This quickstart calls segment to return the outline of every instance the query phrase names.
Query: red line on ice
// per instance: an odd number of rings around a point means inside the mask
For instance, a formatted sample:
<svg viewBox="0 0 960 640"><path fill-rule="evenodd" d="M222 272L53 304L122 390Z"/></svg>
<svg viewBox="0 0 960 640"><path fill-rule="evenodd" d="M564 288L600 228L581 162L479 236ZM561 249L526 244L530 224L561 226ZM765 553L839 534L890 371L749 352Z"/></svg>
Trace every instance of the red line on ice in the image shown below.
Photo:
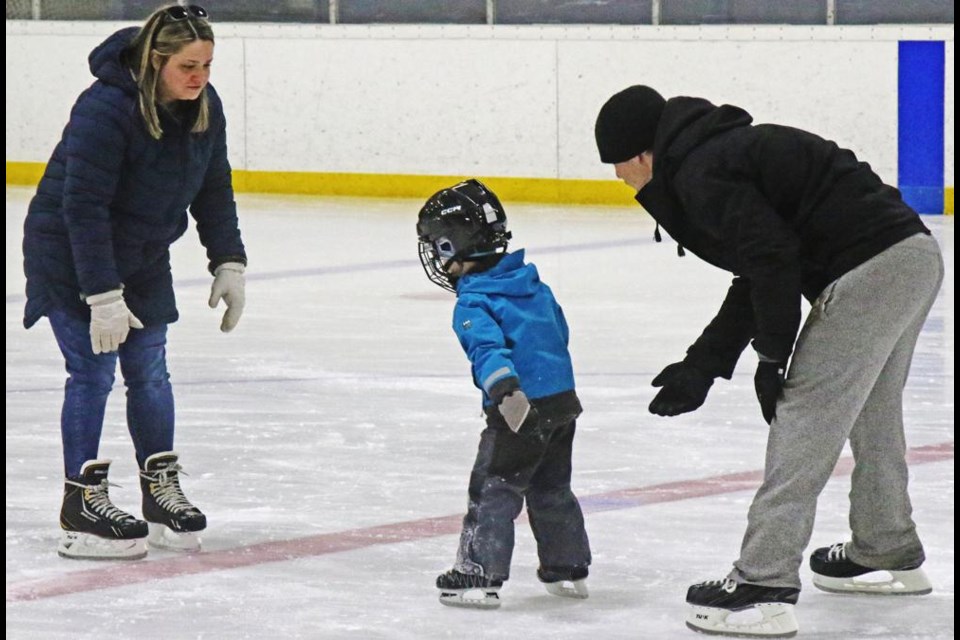
<svg viewBox="0 0 960 640"><path fill-rule="evenodd" d="M163 579L349 551L373 546L420 540L459 533L462 516L458 514L396 523L311 536L284 541L272 541L225 550L186 555L152 561L113 563L93 569L66 572L55 577L7 584L6 603L36 600ZM590 513L622 509L756 489L762 480L762 471L758 470L621 490L585 496L581 500L584 511ZM912 448L908 451L907 460L913 465L954 459L954 441ZM853 459L845 457L839 461L833 476L849 475L853 467Z"/></svg>

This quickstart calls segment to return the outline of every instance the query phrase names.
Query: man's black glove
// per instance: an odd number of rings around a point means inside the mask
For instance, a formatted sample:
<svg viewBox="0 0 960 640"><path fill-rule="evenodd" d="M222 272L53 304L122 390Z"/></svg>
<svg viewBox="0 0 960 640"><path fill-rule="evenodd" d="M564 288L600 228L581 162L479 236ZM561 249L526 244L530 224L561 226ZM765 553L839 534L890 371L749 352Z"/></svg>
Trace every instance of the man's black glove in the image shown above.
<svg viewBox="0 0 960 640"><path fill-rule="evenodd" d="M756 393L761 407L762 415L769 425L776 416L776 404L781 394L785 379L786 363L782 362L760 360L754 378Z"/></svg>
<svg viewBox="0 0 960 640"><path fill-rule="evenodd" d="M649 411L654 414L664 416L673 416L693 411L701 406L705 400L709 390L713 383L713 378L691 364L681 361L667 366L652 382L653 387L663 387L650 404Z"/></svg>

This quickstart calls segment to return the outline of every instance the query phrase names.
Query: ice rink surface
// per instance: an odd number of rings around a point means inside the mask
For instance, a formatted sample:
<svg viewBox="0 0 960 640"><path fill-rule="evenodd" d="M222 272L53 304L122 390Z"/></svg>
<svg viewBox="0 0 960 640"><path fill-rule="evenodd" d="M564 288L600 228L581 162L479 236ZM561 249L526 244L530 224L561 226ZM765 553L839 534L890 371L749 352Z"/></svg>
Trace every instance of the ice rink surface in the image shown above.
<svg viewBox="0 0 960 640"><path fill-rule="evenodd" d="M467 362L450 328L453 296L427 281L417 259L414 225L421 202L240 195L241 224L249 256L246 312L233 334L219 333L220 311L207 308L210 278L193 228L174 247L174 276L181 318L169 331L169 362L177 405L177 448L186 471L185 492L209 516L203 551L192 556L154 550L139 563L71 561L56 556L62 473L59 415L65 372L47 321L23 330L22 222L31 190L7 187L6 210L6 638L276 638L365 639L499 638L596 640L696 638L684 625L688 584L724 576L737 556L749 505L763 465L766 429L753 390L754 355L745 353L731 382L718 381L700 411L670 419L649 415L650 381L663 366L679 359L719 307L730 278L691 255L678 259L675 242L654 243L654 222L636 206L593 208L505 204L514 236L512 249L524 248L560 301L569 320L578 391L585 407L574 448L574 488L583 503L594 555L588 601L549 597L535 578L536 554L529 528L521 517L511 576L496 612L441 607L433 583L437 574L451 567L482 419ZM925 216L944 251L948 276L920 340L904 397L914 513L926 550L933 594L916 598L838 596L817 591L803 566L804 589L796 613L802 638L824 640L954 638L954 218ZM133 449L125 426L123 389L119 377L108 407L100 456L114 459L111 496L120 507L139 515L139 493ZM823 492L810 550L846 539L849 473L841 468Z"/></svg>

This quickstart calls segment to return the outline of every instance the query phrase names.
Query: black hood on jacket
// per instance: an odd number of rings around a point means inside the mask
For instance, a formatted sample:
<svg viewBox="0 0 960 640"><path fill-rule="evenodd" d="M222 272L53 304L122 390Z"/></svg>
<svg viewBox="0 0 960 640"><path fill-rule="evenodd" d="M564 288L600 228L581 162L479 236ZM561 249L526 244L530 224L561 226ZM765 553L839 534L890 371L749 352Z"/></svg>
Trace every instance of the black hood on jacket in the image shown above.
<svg viewBox="0 0 960 640"><path fill-rule="evenodd" d="M729 105L716 106L704 99L689 97L676 97L668 100L663 110L654 143L654 173L663 172L668 176L672 176L689 153L712 137L738 127L749 126L752 122L752 117L743 109Z"/></svg>
<svg viewBox="0 0 960 640"><path fill-rule="evenodd" d="M129 27L117 31L94 49L88 57L90 71L98 79L108 84L119 87L128 93L136 95L139 91L129 68L124 60L124 52L140 31L140 27Z"/></svg>

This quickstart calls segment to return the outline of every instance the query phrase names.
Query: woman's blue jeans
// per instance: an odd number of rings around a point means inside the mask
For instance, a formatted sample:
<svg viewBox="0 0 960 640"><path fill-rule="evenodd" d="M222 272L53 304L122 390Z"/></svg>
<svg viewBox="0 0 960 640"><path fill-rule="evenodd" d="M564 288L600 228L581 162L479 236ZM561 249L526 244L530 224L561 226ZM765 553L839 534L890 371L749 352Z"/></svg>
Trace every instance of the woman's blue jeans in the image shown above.
<svg viewBox="0 0 960 640"><path fill-rule="evenodd" d="M174 431L174 401L165 356L167 325L152 326L144 329L132 329L117 353L93 354L89 332L89 322L55 309L47 315L65 361L68 374L61 417L61 427L66 477L77 478L85 461L97 459L107 400L113 385L118 358L127 393L127 425L132 438L138 463L142 469L145 459L155 453L172 450Z"/></svg>

